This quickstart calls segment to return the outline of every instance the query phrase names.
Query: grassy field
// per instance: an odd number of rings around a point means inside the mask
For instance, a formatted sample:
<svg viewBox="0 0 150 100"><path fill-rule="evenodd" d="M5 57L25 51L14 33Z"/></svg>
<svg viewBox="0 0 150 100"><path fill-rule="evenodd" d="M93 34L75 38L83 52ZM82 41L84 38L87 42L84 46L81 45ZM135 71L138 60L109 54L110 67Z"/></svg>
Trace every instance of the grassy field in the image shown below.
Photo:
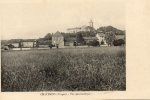
<svg viewBox="0 0 150 100"><path fill-rule="evenodd" d="M63 49L41 50L18 51L3 51L1 54L2 58L1 65L1 76L2 80L1 85L1 90L4 91L107 91L126 90L126 83L125 52L125 48L123 47L96 47L98 48L93 48Z"/></svg>

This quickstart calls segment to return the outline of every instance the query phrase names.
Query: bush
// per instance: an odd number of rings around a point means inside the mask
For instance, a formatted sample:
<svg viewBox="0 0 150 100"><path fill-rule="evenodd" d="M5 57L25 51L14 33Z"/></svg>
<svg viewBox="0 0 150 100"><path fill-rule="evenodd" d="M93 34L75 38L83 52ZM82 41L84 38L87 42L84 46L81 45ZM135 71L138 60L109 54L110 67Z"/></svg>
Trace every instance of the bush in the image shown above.
<svg viewBox="0 0 150 100"><path fill-rule="evenodd" d="M102 39L101 44L102 45L104 45L104 41Z"/></svg>
<svg viewBox="0 0 150 100"><path fill-rule="evenodd" d="M86 44L89 46L100 46L99 42L96 40L92 40L94 41L90 41L89 43Z"/></svg>
<svg viewBox="0 0 150 100"><path fill-rule="evenodd" d="M117 39L119 40L114 40L113 44L115 45L113 46L120 46L125 44L125 41L122 39Z"/></svg>
<svg viewBox="0 0 150 100"><path fill-rule="evenodd" d="M81 33L78 33L76 36L76 41L78 45L84 45L85 43L84 39Z"/></svg>

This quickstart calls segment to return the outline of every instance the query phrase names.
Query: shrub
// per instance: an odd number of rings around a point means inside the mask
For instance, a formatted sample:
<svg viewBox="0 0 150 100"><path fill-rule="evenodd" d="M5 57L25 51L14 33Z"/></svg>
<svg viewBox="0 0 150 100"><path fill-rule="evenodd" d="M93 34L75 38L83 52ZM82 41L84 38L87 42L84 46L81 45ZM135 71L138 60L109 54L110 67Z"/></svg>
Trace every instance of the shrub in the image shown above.
<svg viewBox="0 0 150 100"><path fill-rule="evenodd" d="M104 41L102 39L101 44L102 45L104 45Z"/></svg>
<svg viewBox="0 0 150 100"><path fill-rule="evenodd" d="M120 46L125 44L125 41L122 39L117 39L119 40L114 40L113 44L115 45L113 46Z"/></svg>
<svg viewBox="0 0 150 100"><path fill-rule="evenodd" d="M96 40L92 40L94 41L90 41L89 43L86 44L89 46L100 46L99 42Z"/></svg>

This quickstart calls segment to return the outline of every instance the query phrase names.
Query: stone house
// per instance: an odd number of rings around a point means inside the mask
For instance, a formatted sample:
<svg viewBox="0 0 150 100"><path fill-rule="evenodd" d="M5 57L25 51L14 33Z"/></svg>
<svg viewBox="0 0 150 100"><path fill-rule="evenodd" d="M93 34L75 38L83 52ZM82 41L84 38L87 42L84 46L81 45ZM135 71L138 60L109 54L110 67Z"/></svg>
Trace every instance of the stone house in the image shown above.
<svg viewBox="0 0 150 100"><path fill-rule="evenodd" d="M58 30L54 35L53 33L52 40L52 44L57 47L58 45L59 48L63 48L64 46L64 37Z"/></svg>
<svg viewBox="0 0 150 100"><path fill-rule="evenodd" d="M32 48L36 47L36 40L34 39L25 39L21 41L22 48Z"/></svg>
<svg viewBox="0 0 150 100"><path fill-rule="evenodd" d="M100 44L103 45L107 45L105 38L105 34L103 33L97 33L96 36L97 37Z"/></svg>

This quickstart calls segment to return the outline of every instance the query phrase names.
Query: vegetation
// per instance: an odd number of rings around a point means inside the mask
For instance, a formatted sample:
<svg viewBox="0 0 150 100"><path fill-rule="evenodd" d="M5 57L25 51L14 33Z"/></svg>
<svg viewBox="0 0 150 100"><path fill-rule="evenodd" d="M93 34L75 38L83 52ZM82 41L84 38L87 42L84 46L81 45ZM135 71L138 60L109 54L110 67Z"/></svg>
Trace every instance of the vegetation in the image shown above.
<svg viewBox="0 0 150 100"><path fill-rule="evenodd" d="M47 33L44 37L43 39L46 40L52 40L52 34L51 33Z"/></svg>
<svg viewBox="0 0 150 100"><path fill-rule="evenodd" d="M125 44L125 41L122 39L117 39L119 40L114 40L113 44L115 45L113 46L120 46Z"/></svg>
<svg viewBox="0 0 150 100"><path fill-rule="evenodd" d="M102 45L104 45L104 41L102 39L101 44Z"/></svg>
<svg viewBox="0 0 150 100"><path fill-rule="evenodd" d="M57 91L78 91L76 90L85 91L96 91L94 90L100 91L123 90L127 89L126 88L125 59L125 51L124 47L102 47L98 48L74 49L53 49L45 50L13 51L2 51L1 72L1 91Z"/></svg>
<svg viewBox="0 0 150 100"><path fill-rule="evenodd" d="M76 34L76 40L77 44L83 45L84 43L85 45L85 41L81 33L77 33L79 34Z"/></svg>
<svg viewBox="0 0 150 100"><path fill-rule="evenodd" d="M112 46L115 39L115 33L111 31L112 32L107 32L105 33L105 37L106 41L109 46Z"/></svg>
<svg viewBox="0 0 150 100"><path fill-rule="evenodd" d="M80 31L82 32L78 32L78 34L82 34L83 37L94 37L96 34L93 32L88 32Z"/></svg>
<svg viewBox="0 0 150 100"><path fill-rule="evenodd" d="M116 34L114 35L125 35L125 31L124 30L120 30L112 26L102 26L104 27L99 27L97 30L97 32L103 32L104 33L112 31L114 33Z"/></svg>
<svg viewBox="0 0 150 100"><path fill-rule="evenodd" d="M90 41L89 43L86 44L89 46L100 46L99 42L96 40L92 40L94 41Z"/></svg>

